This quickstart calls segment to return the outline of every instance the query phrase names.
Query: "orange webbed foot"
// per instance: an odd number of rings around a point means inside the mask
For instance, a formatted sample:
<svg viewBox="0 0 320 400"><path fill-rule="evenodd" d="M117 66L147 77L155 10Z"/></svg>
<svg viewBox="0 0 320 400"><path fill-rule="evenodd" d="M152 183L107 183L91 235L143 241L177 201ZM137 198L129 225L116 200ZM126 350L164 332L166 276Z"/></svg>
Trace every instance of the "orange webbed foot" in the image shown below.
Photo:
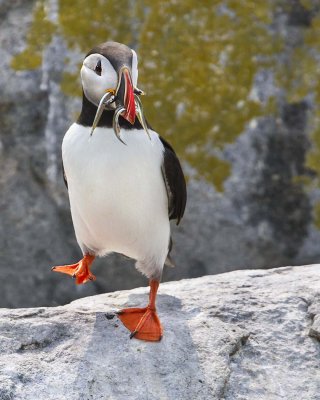
<svg viewBox="0 0 320 400"><path fill-rule="evenodd" d="M69 275L75 278L77 284L83 284L89 281L95 280L97 278L90 272L90 267L95 257L91 255L85 255L82 260L77 263L68 265L60 266L56 266L52 268L52 271L57 272L64 273Z"/></svg>
<svg viewBox="0 0 320 400"><path fill-rule="evenodd" d="M156 310L147 307L145 308L132 308L124 309L118 312L118 316L121 321L127 329L131 332L130 339L134 337L134 338L142 340L151 341L160 341L162 337L163 333L163 329L157 314Z"/></svg>
<svg viewBox="0 0 320 400"><path fill-rule="evenodd" d="M159 285L159 281L151 279L149 283L150 287L149 302L148 306L144 308L129 308L121 310L117 313L121 321L127 329L131 332L130 339L134 338L149 341L160 341L163 335L163 329L156 311L155 303L157 292Z"/></svg>

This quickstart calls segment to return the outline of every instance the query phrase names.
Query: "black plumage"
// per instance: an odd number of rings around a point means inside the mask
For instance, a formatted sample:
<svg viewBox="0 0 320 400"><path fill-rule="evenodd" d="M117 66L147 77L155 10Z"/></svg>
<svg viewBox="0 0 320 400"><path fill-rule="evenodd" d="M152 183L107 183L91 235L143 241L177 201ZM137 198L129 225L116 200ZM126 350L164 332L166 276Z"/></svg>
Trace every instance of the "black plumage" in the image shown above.
<svg viewBox="0 0 320 400"><path fill-rule="evenodd" d="M183 216L185 210L187 198L186 183L184 175L178 158L174 150L170 144L164 139L161 136L160 139L165 149L164 154L164 158L162 168L162 172L167 192L168 198L168 207L169 219L175 219L177 220L176 224L179 225L180 221Z"/></svg>

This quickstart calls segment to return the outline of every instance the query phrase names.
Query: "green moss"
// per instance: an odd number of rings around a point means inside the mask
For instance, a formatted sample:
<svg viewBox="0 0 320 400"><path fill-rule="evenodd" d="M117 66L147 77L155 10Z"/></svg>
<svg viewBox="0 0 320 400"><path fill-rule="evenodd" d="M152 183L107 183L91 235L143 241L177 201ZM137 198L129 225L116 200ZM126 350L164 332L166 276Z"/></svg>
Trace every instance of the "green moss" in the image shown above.
<svg viewBox="0 0 320 400"><path fill-rule="evenodd" d="M227 143L232 143L252 118L265 114L266 108L248 99L256 71L262 67L269 67L271 63L270 58L282 48L270 35L265 24L270 22L270 5L251 1L242 2L228 1L227 5L234 13L234 17L219 14L218 9L205 3L197 4L192 1L186 1L182 4L163 3L161 8L152 7L141 34L141 48L140 55L142 62L141 82L149 95L145 102L148 116L159 131L166 132L176 148L201 174L222 189L222 183L228 176L230 169L224 161L208 156L208 143L213 143L215 147L222 149ZM198 151L191 156L184 150L192 143L198 144ZM184 113L180 116L175 112L178 103L184 103ZM159 100L163 99L161 108L153 107ZM159 119L159 112L164 117ZM221 168L216 167L220 161ZM216 0L215 5L221 5Z"/></svg>
<svg viewBox="0 0 320 400"><path fill-rule="evenodd" d="M37 54L32 54L32 57L30 49L26 49L26 50L14 57L11 62L11 67L16 70L32 70L41 67L42 62L42 58L41 55Z"/></svg>
<svg viewBox="0 0 320 400"><path fill-rule="evenodd" d="M53 34L56 30L56 26L47 19L44 0L37 2L35 7L33 21L27 35L27 48L21 53L12 58L11 67L16 70L27 70L36 69L40 67L42 63L42 53L44 48L51 40Z"/></svg>
<svg viewBox="0 0 320 400"><path fill-rule="evenodd" d="M313 8L314 3L313 2L312 0L300 0L300 3L304 8L308 10L312 10Z"/></svg>
<svg viewBox="0 0 320 400"><path fill-rule="evenodd" d="M297 175L293 177L292 182L295 185L300 186L307 187L312 184L312 178L310 176L302 175Z"/></svg>
<svg viewBox="0 0 320 400"><path fill-rule="evenodd" d="M315 171L320 177L320 130L319 128L314 130L312 136L313 146L311 150L309 152L307 156L306 163L307 166Z"/></svg>
<svg viewBox="0 0 320 400"><path fill-rule="evenodd" d="M317 228L320 229L320 202L317 202L314 206L314 223Z"/></svg>
<svg viewBox="0 0 320 400"><path fill-rule="evenodd" d="M168 138L182 158L186 160L197 170L199 175L215 185L218 190L223 190L223 185L230 173L229 163L212 155L211 147L222 149L237 138L251 119L274 111L274 104L271 100L266 107L249 99L255 73L260 69L273 67L274 55L282 49L282 42L272 36L268 29L272 16L273 9L269 2L257 2L253 0L242 2L234 0L196 2L192 0L181 2L165 2L158 0L152 2L123 0L112 2L104 0L78 1L65 0L59 2L59 14L57 27L46 20L44 1L37 3L33 22L28 33L26 50L14 58L12 67L23 69L40 67L42 50L51 39L53 31L61 34L70 49L78 49L84 54L93 46L106 40L115 40L137 48L140 60L139 73L141 86L149 94L143 100L147 116L154 128ZM61 88L68 96L81 96L78 73L65 72L62 77ZM223 13L219 7L223 4L229 9L230 13ZM194 144L198 150L191 154L187 149Z"/></svg>
<svg viewBox="0 0 320 400"><path fill-rule="evenodd" d="M78 77L79 73L74 73L64 72L62 75L61 85L61 89L63 93L69 96L78 97L82 95L81 85L80 80Z"/></svg>
<svg viewBox="0 0 320 400"><path fill-rule="evenodd" d="M69 47L79 49L85 54L94 46L107 40L113 40L125 43L131 46L133 33L132 25L135 8L129 0L108 1L94 0L76 0L62 0L59 5L59 26L61 33L67 42Z"/></svg>

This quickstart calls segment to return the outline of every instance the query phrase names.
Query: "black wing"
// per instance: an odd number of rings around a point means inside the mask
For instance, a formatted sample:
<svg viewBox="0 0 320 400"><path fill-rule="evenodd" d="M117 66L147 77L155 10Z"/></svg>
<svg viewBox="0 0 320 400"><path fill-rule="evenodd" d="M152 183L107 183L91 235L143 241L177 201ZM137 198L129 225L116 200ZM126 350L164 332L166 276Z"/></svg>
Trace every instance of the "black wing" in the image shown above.
<svg viewBox="0 0 320 400"><path fill-rule="evenodd" d="M66 175L65 173L63 161L62 160L62 165L63 179L66 187L68 190L68 185Z"/></svg>
<svg viewBox="0 0 320 400"><path fill-rule="evenodd" d="M185 178L178 158L177 157L175 152L169 143L160 137L160 139L164 147L164 158L162 168L162 172L167 192L168 198L168 207L169 219L175 219L177 220L176 224L178 225L184 213L187 199L186 184Z"/></svg>

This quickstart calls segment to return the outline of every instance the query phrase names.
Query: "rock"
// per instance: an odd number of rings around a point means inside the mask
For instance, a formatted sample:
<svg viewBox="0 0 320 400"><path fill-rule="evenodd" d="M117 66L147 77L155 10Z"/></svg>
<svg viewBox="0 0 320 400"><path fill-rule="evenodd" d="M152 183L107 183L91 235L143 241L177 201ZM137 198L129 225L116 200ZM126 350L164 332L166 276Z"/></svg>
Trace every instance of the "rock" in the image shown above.
<svg viewBox="0 0 320 400"><path fill-rule="evenodd" d="M236 271L224 274L161 284L158 298L158 311L165 329L163 340L158 343L143 342L135 339L130 340L128 332L113 313L123 307L145 305L147 298L147 289L143 288L88 297L57 308L9 309L0 309L0 399L35 400L124 399L128 400L179 399L270 400L283 398L290 400L301 398L308 400L319 399L320 382L319 363L320 352L319 335L308 333L312 325L320 316L319 300L320 292L319 265L288 267L265 271L255 270Z"/></svg>
<svg viewBox="0 0 320 400"><path fill-rule="evenodd" d="M316 315L314 319L311 328L310 326L309 334L310 336L315 338L319 340L320 342L320 315Z"/></svg>

